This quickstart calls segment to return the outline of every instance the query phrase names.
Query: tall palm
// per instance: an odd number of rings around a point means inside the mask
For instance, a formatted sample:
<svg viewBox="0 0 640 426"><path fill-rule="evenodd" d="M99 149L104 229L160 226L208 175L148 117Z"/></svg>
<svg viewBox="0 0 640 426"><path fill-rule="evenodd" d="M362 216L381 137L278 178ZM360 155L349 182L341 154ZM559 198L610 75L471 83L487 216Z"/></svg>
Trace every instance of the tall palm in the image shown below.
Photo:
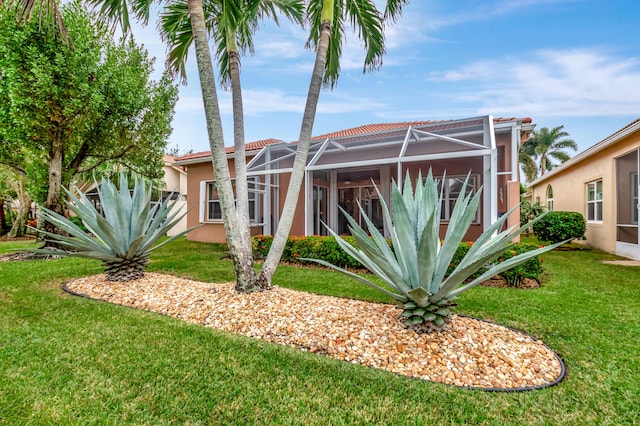
<svg viewBox="0 0 640 426"><path fill-rule="evenodd" d="M294 22L302 25L304 4L302 0L250 0L231 2L223 0L210 0L203 4L205 20L208 35L216 45L216 55L220 70L220 79L223 86L231 87L234 131L234 138L236 213L230 218L237 222L238 233L234 244L238 259L236 266L236 290L241 291L252 291L256 284L252 257L249 222L248 182L247 181L243 107L240 74L240 55L247 50L253 51L252 36L256 29L260 20L271 19L278 23L278 11ZM168 45L168 65L171 71L179 75L184 82L186 78L185 65L189 49L193 41L193 33L186 0L181 0L168 5L161 14L158 26L162 37Z"/></svg>
<svg viewBox="0 0 640 426"><path fill-rule="evenodd" d="M572 157L566 152L567 148L577 152L578 146L574 140L566 138L570 134L563 130L565 126L557 126L550 130L544 126L540 131L534 131L531 138L522 145L520 152L520 161L523 166L529 182L551 170L558 165L563 163ZM532 163L536 165L535 174L533 174L533 170Z"/></svg>
<svg viewBox="0 0 640 426"><path fill-rule="evenodd" d="M375 70L381 66L385 51L383 26L385 21L395 21L401 14L402 8L409 0L387 0L384 15L380 13L373 0L309 0L307 13L311 26L310 35L307 42L307 47L315 49L316 57L310 81L305 108L298 140L298 144L284 206L280 220L269 252L258 277L259 286L268 289L283 252L291 228L305 169L320 92L323 84L328 87L333 88L339 76L341 55L345 31L345 23L347 19L357 32L366 50L365 60L363 72Z"/></svg>

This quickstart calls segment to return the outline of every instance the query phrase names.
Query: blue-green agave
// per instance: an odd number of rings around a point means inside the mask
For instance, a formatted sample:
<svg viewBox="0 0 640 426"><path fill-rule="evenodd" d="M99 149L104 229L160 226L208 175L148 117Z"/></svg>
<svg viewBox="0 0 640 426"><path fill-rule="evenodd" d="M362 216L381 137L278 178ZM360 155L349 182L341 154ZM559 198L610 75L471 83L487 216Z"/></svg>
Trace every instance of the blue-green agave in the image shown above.
<svg viewBox="0 0 640 426"><path fill-rule="evenodd" d="M347 213L341 209L349 223L349 227L357 246L352 246L327 227L342 248L370 271L382 279L389 289L380 286L363 277L322 260L307 259L335 269L399 301L404 311L400 315L408 325L419 331L439 330L450 320L455 298L463 292L492 277L542 253L557 247L560 243L524 253L497 264L492 264L512 243L512 239L529 227L531 223L501 231L506 220L513 210L504 215L478 238L456 268L446 277L446 272L459 245L474 219L481 199L481 189L474 194L467 193L468 176L465 181L450 218L443 242L439 237L442 196L430 171L424 181L420 173L414 192L410 177L407 172L402 192L394 181L391 194L392 216L377 187L385 221L389 226L392 247L369 219L360 205L360 209L368 229L368 233ZM466 282L476 271L488 266L487 271L476 278Z"/></svg>
<svg viewBox="0 0 640 426"><path fill-rule="evenodd" d="M110 181L103 178L97 189L104 216L98 212L91 201L80 190L77 197L70 191L65 190L69 198L67 205L83 223L92 236L65 217L45 208L41 208L39 216L70 235L66 236L45 232L46 236L60 244L68 247L70 251L46 250L37 250L37 252L67 256L85 257L102 261L105 268L106 279L113 281L129 281L142 277L152 251L195 228L190 228L169 238L158 244L153 245L187 213L177 209L173 210L176 201L169 197L162 202L152 203L151 187L139 178L135 180L133 191L129 191L127 177L121 174L119 181L120 188Z"/></svg>

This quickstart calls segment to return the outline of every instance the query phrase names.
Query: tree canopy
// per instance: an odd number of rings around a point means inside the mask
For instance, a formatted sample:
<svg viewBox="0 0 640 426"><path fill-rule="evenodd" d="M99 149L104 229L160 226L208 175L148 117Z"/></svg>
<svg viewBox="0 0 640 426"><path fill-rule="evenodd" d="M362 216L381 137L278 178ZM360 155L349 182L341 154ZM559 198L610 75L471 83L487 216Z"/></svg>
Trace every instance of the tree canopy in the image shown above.
<svg viewBox="0 0 640 426"><path fill-rule="evenodd" d="M523 144L520 150L520 162L528 182L530 182L550 171L555 167L571 158L571 157L566 151L571 148L575 152L578 148L577 144L574 140L566 138L570 135L564 130L564 126L557 126L550 130L545 127L533 132L531 138Z"/></svg>
<svg viewBox="0 0 640 426"><path fill-rule="evenodd" d="M62 15L73 44L64 44L39 27L35 21L18 24L13 9L0 8L0 162L27 175L31 197L53 210L60 211L60 191L79 173L87 172L106 163L117 163L148 177L162 176L163 154L171 129L170 125L177 96L177 88L166 75L158 81L152 81L153 63L146 51L131 39L115 42L109 30L101 25L76 2L62 6Z"/></svg>

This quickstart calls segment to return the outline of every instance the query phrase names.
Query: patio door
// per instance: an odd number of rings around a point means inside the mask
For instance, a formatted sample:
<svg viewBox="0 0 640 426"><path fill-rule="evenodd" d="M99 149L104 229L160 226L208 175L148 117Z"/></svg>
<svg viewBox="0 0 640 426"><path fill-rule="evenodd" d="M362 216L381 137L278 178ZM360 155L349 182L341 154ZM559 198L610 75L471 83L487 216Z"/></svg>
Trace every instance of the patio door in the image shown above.
<svg viewBox="0 0 640 426"><path fill-rule="evenodd" d="M325 236L329 234L323 223L328 224L327 218L328 210L327 206L328 198L328 188L324 186L314 185L313 188L313 234Z"/></svg>
<svg viewBox="0 0 640 426"><path fill-rule="evenodd" d="M638 220L640 213L639 197L640 189L639 175L640 167L640 150L636 150L616 159L616 166L617 219L616 228L616 250L617 254L637 259L640 259L640 237Z"/></svg>
<svg viewBox="0 0 640 426"><path fill-rule="evenodd" d="M363 217L362 213L358 207L358 201L363 208L365 214L373 223L380 232L384 233L382 207L377 192L373 186L363 186L359 187L344 187L338 189L338 196L339 204L363 229L367 230L366 222ZM348 221L341 212L338 221L338 234L350 234L348 227Z"/></svg>

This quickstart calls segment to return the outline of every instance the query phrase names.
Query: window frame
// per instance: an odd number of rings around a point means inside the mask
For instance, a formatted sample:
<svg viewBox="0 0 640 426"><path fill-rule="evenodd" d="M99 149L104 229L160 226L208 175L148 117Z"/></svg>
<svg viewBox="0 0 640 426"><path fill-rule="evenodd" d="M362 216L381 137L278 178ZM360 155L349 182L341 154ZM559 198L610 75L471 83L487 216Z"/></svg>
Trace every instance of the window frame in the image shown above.
<svg viewBox="0 0 640 426"><path fill-rule="evenodd" d="M202 181L203 187L203 213L201 216L201 223L223 223L222 214L222 209L220 205L220 201L217 195L216 180ZM263 224L255 219L261 216L261 206L259 194L264 193L264 190L259 189L260 182L257 176L247 177L248 183L249 217L250 225L260 225ZM219 217L211 217L211 213L216 209L211 207L218 204ZM231 180L235 197L235 178L232 178Z"/></svg>
<svg viewBox="0 0 640 426"><path fill-rule="evenodd" d="M585 217L587 222L594 223L603 223L603 183L602 178L585 183L586 191ZM589 199L591 194L593 194L593 199ZM598 183L600 188L600 192L598 192ZM590 210L590 206L594 206L592 210ZM590 216L591 211L594 215Z"/></svg>
<svg viewBox="0 0 640 426"><path fill-rule="evenodd" d="M553 188L551 184L547 185L546 194L546 203L547 211L553 211L554 209L554 199Z"/></svg>
<svg viewBox="0 0 640 426"><path fill-rule="evenodd" d="M443 177L441 176L435 178L438 185L438 190L442 197L440 216L440 222L446 225L449 221L459 194L459 192L457 192L452 195L450 191L452 185L445 185L443 191ZM475 195L478 189L478 184L480 176L479 174L470 174L467 190L471 189L472 196ZM445 178L447 181L452 180L456 180L464 182L467 176L468 175L455 175L449 176L448 174ZM480 218L481 203L473 220L472 224L476 225L481 223Z"/></svg>

